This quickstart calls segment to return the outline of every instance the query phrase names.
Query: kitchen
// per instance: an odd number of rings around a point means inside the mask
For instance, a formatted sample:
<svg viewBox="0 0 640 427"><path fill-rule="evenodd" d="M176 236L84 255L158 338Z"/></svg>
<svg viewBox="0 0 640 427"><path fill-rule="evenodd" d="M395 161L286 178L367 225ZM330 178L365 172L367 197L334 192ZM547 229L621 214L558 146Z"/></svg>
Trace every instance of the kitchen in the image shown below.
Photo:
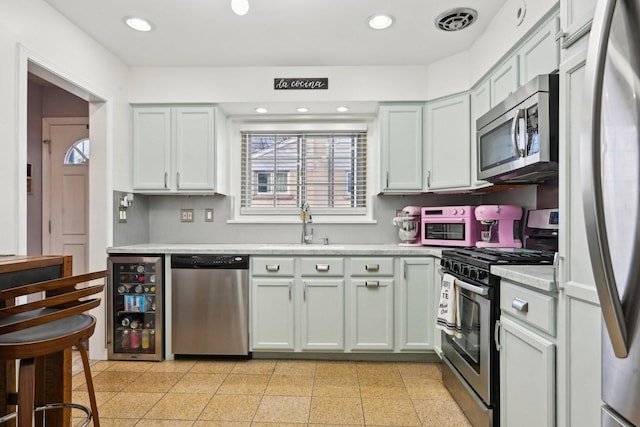
<svg viewBox="0 0 640 427"><path fill-rule="evenodd" d="M277 68L277 75L267 68L218 69L214 68L189 68L182 70L166 68L127 67L44 4L29 1L30 7L7 7L3 35L4 57L13 58L5 70L11 82L18 81L18 93L4 102L5 122L0 123L8 141L21 141L24 118L19 93L26 94L26 69L34 66L51 70L83 87L97 102L90 104L92 152L91 193L99 196L89 208L92 226L88 268L104 268L105 248L143 242L208 243L255 243L258 235L260 243L297 243L300 237L300 221L292 220L290 224L228 224L234 218L236 203L228 196L150 196L136 193L127 211L128 223L117 223L117 205L124 195L131 193L130 104L226 102L230 104L272 99L279 104L297 102L300 95L288 93L274 95L270 85L274 77L311 75L307 70L296 67ZM572 346L558 346L556 392L558 396L557 425L586 425L595 419L577 406L584 378L595 375L586 367L599 365L599 342L593 342L594 333L582 332L581 322L583 314L599 330L599 307L590 272L584 268L585 248L577 163L580 153L563 151L578 149L567 123L580 116L570 108L580 104L578 99L561 96L561 134L566 144L561 144L561 157L567 166L568 175L560 175L559 192L548 194L534 186L514 191L474 194L377 195L371 198L377 223L328 225L322 221L322 215L314 214L313 228L319 242L326 236L331 244L396 244L398 231L390 224L397 210L407 205L428 206L499 203L536 207L537 201L556 198L562 211L560 245L561 280L566 286L557 303L565 315L558 315L558 341ZM333 91L312 95L323 104L346 100L368 102L381 100L419 102L469 90L507 54L515 42L556 6L555 2L527 4L524 26L492 25L467 54L454 56L425 67L366 67L327 67L313 68L313 76L328 76ZM21 147L8 157L1 173L9 185L3 189L6 198L16 203L16 209L2 212L2 253L26 253L26 198L17 165L26 163L26 154ZM571 15L565 1L560 6L560 26L567 35L562 43L561 81L579 67L580 60L573 57L587 46L583 22L577 18L580 7L589 8L574 1ZM26 22L31 13L51 27L49 33L56 36L59 27L67 29L73 36L57 36L48 41L31 32ZM76 45L89 61L81 61L67 51L62 52L55 43ZM179 209L192 209L197 222L183 224L178 221ZM495 16L510 23L514 16L506 10L516 2L507 2L503 13ZM213 209L214 222L202 225L205 209ZM148 227L137 227L135 236L129 227L143 222L148 217ZM96 331L95 342L105 342L101 332ZM15 89L12 83L6 83L8 95ZM378 150L370 150L374 166ZM372 178L371 188L377 188L378 178Z"/></svg>

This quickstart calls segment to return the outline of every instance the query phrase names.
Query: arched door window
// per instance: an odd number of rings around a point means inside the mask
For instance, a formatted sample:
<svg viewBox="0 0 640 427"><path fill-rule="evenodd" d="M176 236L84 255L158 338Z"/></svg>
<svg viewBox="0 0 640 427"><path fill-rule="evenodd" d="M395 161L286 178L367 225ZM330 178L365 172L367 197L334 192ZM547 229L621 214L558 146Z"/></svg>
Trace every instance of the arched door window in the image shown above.
<svg viewBox="0 0 640 427"><path fill-rule="evenodd" d="M82 165L88 163L89 159L90 151L90 142L88 138L86 138L78 141L71 146L67 152L64 159L64 164L69 165Z"/></svg>

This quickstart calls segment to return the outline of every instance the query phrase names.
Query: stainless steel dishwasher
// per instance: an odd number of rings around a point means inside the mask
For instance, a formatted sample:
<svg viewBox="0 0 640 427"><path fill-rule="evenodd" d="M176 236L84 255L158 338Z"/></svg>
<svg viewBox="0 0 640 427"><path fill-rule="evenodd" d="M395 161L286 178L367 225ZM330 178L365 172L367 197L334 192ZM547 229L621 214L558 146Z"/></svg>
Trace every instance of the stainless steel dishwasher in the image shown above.
<svg viewBox="0 0 640 427"><path fill-rule="evenodd" d="M248 277L249 255L235 255L185 254L171 257L172 351L175 355L248 355Z"/></svg>

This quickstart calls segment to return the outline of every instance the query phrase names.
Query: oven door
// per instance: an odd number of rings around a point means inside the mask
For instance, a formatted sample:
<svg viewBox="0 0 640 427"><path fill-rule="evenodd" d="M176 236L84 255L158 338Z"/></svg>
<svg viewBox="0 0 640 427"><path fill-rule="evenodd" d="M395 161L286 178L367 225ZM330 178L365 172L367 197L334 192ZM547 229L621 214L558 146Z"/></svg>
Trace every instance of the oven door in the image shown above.
<svg viewBox="0 0 640 427"><path fill-rule="evenodd" d="M469 246L468 221L462 218L431 218L422 218L422 244L429 245L458 246Z"/></svg>
<svg viewBox="0 0 640 427"><path fill-rule="evenodd" d="M460 290L460 301L462 338L455 338L442 332L442 351L446 357L485 403L488 406L492 404L491 385L492 348L491 335L493 309L492 305L493 289L487 286L470 283L457 278L456 283Z"/></svg>

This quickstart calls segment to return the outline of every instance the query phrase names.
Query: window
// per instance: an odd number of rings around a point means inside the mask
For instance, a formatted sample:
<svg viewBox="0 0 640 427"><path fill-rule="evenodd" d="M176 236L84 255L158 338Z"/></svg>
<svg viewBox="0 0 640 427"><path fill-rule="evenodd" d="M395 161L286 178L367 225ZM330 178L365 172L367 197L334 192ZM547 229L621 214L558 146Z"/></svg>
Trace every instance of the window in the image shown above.
<svg viewBox="0 0 640 427"><path fill-rule="evenodd" d="M366 214L366 151L367 133L364 129L350 131L283 131L279 132L251 131L241 131L242 150L241 181L241 214L258 214L297 213L302 203L306 200L314 213L329 214Z"/></svg>
<svg viewBox="0 0 640 427"><path fill-rule="evenodd" d="M89 162L89 158L90 146L89 139L85 138L74 143L69 149L65 155L64 162L65 165L83 165Z"/></svg>

